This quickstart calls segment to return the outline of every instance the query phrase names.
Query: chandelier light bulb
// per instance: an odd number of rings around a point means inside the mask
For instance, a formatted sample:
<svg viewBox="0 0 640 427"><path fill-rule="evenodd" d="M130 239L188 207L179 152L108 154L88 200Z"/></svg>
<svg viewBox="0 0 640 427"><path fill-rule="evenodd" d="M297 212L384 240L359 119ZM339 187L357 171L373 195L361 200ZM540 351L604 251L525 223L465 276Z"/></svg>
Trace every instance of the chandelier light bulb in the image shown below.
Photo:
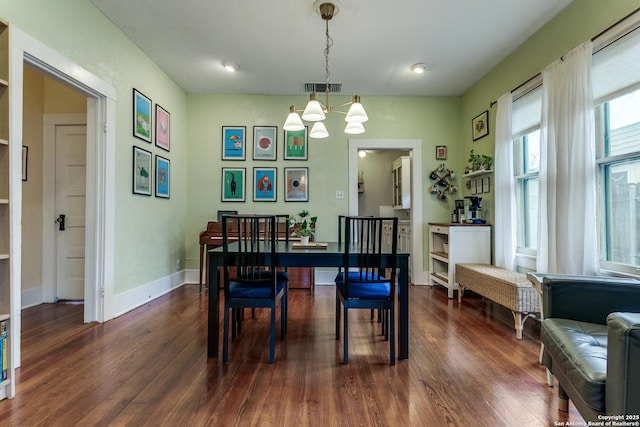
<svg viewBox="0 0 640 427"><path fill-rule="evenodd" d="M345 126L344 132L348 134L361 134L365 132L365 129L362 123L354 122L350 122L352 123L347 123L346 128Z"/></svg>
<svg viewBox="0 0 640 427"><path fill-rule="evenodd" d="M366 112L364 108L360 102L360 98L357 94L353 98L353 102L350 107L344 120L349 123L363 123L367 121L368 117Z"/></svg>
<svg viewBox="0 0 640 427"><path fill-rule="evenodd" d="M319 139L326 138L330 135L329 134L323 121L318 121L316 122L315 122L309 134L309 137L312 138Z"/></svg>
<svg viewBox="0 0 640 427"><path fill-rule="evenodd" d="M311 121L315 122L320 121L325 119L325 114L322 106L317 99L317 95L314 91L310 95L310 99L306 106L302 115L302 119L306 121Z"/></svg>
<svg viewBox="0 0 640 427"><path fill-rule="evenodd" d="M290 105L290 112L285 122L283 129L289 131L296 131L303 130L305 127L300 117L296 111L294 105Z"/></svg>

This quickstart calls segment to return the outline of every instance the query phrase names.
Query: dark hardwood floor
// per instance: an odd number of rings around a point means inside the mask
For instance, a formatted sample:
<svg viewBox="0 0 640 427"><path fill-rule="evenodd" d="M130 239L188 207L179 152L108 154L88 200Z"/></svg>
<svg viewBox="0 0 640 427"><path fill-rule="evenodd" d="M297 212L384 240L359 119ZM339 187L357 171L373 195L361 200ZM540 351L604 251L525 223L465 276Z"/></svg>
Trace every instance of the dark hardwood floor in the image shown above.
<svg viewBox="0 0 640 427"><path fill-rule="evenodd" d="M368 310L353 311L350 316L350 364L342 365L341 341L334 340L334 287L317 286L313 294L305 289L290 291L289 333L285 340L277 342L275 364L268 365L268 314L261 310L255 319L245 319L242 335L230 345L230 364L222 367L219 359L206 359L206 331L207 293L198 294L198 286L188 285L105 324L82 325L82 305L47 304L22 311L22 365L17 372L17 397L0 402L0 425L23 426L161 426L304 426L554 426L554 422L583 421L572 405L569 415L558 412L556 389L547 386L544 369L538 364L539 323L528 320L523 341L515 340L512 317L509 311L471 295L461 304L447 299L443 288L411 287L410 336L410 359L389 367L388 344L378 335L379 325L369 320Z"/></svg>

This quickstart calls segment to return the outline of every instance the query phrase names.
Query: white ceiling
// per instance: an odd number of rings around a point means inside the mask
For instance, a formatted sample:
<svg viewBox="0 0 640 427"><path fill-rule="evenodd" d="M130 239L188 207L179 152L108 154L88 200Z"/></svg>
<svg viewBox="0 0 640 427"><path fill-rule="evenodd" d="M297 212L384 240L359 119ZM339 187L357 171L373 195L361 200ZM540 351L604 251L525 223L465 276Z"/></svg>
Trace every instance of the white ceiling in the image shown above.
<svg viewBox="0 0 640 427"><path fill-rule="evenodd" d="M461 95L498 63L569 4L570 0L367 0L342 0L339 12L329 23L329 31L334 43L330 53L330 83L342 83L342 93L346 95L406 95L451 96ZM227 93L287 95L304 94L304 82L323 83L325 79L325 24L314 8L311 0L90 0L178 84L188 93ZM221 62L226 60L238 64L239 70L231 75L222 69ZM425 74L417 75L408 70L413 63L425 63L428 68Z"/></svg>

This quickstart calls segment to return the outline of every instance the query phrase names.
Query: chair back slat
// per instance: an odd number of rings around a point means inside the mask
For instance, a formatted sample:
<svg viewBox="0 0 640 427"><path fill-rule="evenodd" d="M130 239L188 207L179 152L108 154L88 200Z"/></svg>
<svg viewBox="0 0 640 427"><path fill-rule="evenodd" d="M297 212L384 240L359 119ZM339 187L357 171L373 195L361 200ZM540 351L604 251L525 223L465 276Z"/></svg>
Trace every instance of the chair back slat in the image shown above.
<svg viewBox="0 0 640 427"><path fill-rule="evenodd" d="M392 293L395 285L398 224L398 217L345 217L344 241L345 241L343 264L345 275L345 292L348 296L349 282L355 281L372 283L379 282L390 282ZM391 243L385 244L383 237L383 226L387 223L391 223ZM382 261L383 254L391 254L389 263L383 266ZM346 274L347 270L351 274Z"/></svg>
<svg viewBox="0 0 640 427"><path fill-rule="evenodd" d="M223 258L225 290L225 296L228 296L228 285L230 281L240 281L244 282L257 281L264 282L268 280L272 282L272 293L276 294L276 283L275 274L268 276L262 273L266 271L275 271L276 233L275 215L227 215L222 218L223 222ZM231 250L234 243L236 250Z"/></svg>

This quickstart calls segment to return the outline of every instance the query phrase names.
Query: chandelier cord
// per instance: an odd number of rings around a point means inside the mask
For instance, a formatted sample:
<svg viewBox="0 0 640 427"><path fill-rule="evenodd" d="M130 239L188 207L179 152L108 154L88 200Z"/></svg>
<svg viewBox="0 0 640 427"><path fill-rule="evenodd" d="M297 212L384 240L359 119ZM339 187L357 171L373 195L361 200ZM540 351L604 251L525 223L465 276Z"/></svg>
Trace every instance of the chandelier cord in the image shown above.
<svg viewBox="0 0 640 427"><path fill-rule="evenodd" d="M325 82L326 108L327 112L331 111L329 104L329 95L330 89L329 82L330 78L329 61L330 48L331 48L333 44L333 40L329 34L329 19L325 19L326 27L326 46L324 50L325 60Z"/></svg>

